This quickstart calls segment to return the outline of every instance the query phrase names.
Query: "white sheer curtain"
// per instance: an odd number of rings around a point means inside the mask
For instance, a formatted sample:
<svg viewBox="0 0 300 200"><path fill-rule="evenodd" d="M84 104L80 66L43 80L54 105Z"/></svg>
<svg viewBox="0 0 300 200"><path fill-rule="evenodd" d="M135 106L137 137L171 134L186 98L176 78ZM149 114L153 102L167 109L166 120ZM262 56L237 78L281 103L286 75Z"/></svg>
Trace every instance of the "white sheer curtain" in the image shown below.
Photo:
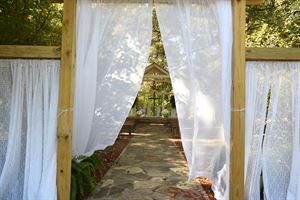
<svg viewBox="0 0 300 200"><path fill-rule="evenodd" d="M217 199L226 198L228 194L228 175L230 128L230 99L231 77L231 57L232 35L231 0L202 1L182 1L178 0L174 1L170 0L163 4L156 4L156 10L167 57L170 75L174 91L179 122L183 144L190 171L189 179L199 176L204 176L215 179L214 189Z"/></svg>
<svg viewBox="0 0 300 200"><path fill-rule="evenodd" d="M128 1L114 0L108 2L104 2L100 0L79 0L77 8L78 12L77 21L77 61L76 70L75 93L73 139L73 156L86 155L91 155L96 149L103 149L107 146L113 144L129 112L139 90L147 60L150 47L152 30L152 0L132 0Z"/></svg>
<svg viewBox="0 0 300 200"><path fill-rule="evenodd" d="M1 89L1 101L5 103L1 105L1 110L5 112L1 112L1 122L3 129L4 133L1 133L2 137L1 150L3 150L2 158L2 167L0 170L0 199L22 199L23 189L24 174L25 158L25 147L26 139L22 133L22 118L24 99L24 86L25 84L22 77L22 71L17 69L11 72L10 62L5 60L3 62L1 59L1 78L2 82ZM11 99L5 98L4 94L10 96ZM18 80L17 82L13 82L14 80Z"/></svg>
<svg viewBox="0 0 300 200"><path fill-rule="evenodd" d="M268 120L263 146L262 167L265 196L266 199L287 199L287 192L289 185L291 174L294 135L296 135L295 131L300 131L295 129L295 125L299 123L299 118L295 118L295 113L299 108L295 107L295 102L296 96L298 96L297 89L298 76L296 64L288 62L274 62L269 65L272 65L272 74L271 79L272 83L271 88L270 105L269 109Z"/></svg>
<svg viewBox="0 0 300 200"><path fill-rule="evenodd" d="M292 98L293 104L293 112L292 116L293 128L293 140L292 145L293 147L291 172L288 190L287 195L287 199L295 200L300 199L300 173L299 171L300 161L300 119L300 70L300 62L291 62L293 63L289 63L289 65L292 69L297 71L293 75L292 90L293 100Z"/></svg>
<svg viewBox="0 0 300 200"><path fill-rule="evenodd" d="M1 127L0 134L1 139L0 184L0 199L47 199L51 200L56 199L56 151L57 149L56 142L57 117L59 86L59 61L45 60L0 60L0 110L3 111L0 115L0 123Z"/></svg>
<svg viewBox="0 0 300 200"><path fill-rule="evenodd" d="M247 98L246 121L246 160L245 189L246 193L245 199L260 200L261 174L262 173L264 192L265 199L278 199L295 200L299 198L299 160L299 102L300 90L299 85L300 75L299 71L300 63L294 62L249 62L247 65ZM266 119L267 96L270 90L270 100L268 114ZM265 125L264 120L267 119L265 133L263 136Z"/></svg>
<svg viewBox="0 0 300 200"><path fill-rule="evenodd" d="M11 100L12 84L11 79L12 79L11 75L10 64L9 60L0 60L0 174L3 167L5 160L6 151L8 136L9 125L10 117L9 112L10 114Z"/></svg>
<svg viewBox="0 0 300 200"><path fill-rule="evenodd" d="M264 132L266 116L267 109L268 95L270 87L270 71L269 67L266 63L256 62L247 62L246 69L246 114L245 118L246 122L245 131L245 199L260 199L260 180L262 165L261 166L262 146L263 132Z"/></svg>

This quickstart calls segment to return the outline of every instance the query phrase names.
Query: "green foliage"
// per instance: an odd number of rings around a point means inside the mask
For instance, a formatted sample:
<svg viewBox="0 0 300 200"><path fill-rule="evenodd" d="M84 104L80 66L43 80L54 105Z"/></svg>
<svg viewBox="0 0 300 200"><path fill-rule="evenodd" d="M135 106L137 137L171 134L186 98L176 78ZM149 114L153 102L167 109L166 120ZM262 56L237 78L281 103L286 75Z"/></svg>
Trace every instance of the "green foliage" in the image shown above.
<svg viewBox="0 0 300 200"><path fill-rule="evenodd" d="M82 199L84 196L92 191L96 185L95 176L96 171L101 165L101 157L99 153L100 152L95 152L92 156L84 158L80 163L77 159L72 159L72 165L71 186L71 199L74 200L78 199L78 198Z"/></svg>
<svg viewBox="0 0 300 200"><path fill-rule="evenodd" d="M61 38L62 16L63 5L59 4L49 4L47 0L0 0L0 44L23 45L60 45ZM251 6L247 6L246 43L247 47L300 47L300 0L264 0L263 5ZM153 25L152 44L149 59L149 63L156 63L164 68L167 68L167 63L162 41L155 9L153 9Z"/></svg>
<svg viewBox="0 0 300 200"><path fill-rule="evenodd" d="M300 47L300 0L265 0L262 5L252 6L247 6L246 13L247 11L246 28L246 46L251 47Z"/></svg>
<svg viewBox="0 0 300 200"><path fill-rule="evenodd" d="M152 36L151 47L149 56L148 61L150 63L157 63L157 64L165 69L167 68L167 62L161 35L157 17L156 13L155 8L153 8L152 25Z"/></svg>
<svg viewBox="0 0 300 200"><path fill-rule="evenodd" d="M59 4L49 4L48 0L0 0L0 44L11 45L60 45L61 38L62 16L62 12L63 6Z"/></svg>

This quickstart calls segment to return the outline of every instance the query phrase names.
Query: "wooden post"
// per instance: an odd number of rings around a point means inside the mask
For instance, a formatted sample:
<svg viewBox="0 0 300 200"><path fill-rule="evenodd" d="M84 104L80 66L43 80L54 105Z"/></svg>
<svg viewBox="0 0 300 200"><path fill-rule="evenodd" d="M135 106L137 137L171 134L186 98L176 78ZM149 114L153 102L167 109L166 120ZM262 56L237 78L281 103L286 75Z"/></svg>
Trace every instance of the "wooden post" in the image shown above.
<svg viewBox="0 0 300 200"><path fill-rule="evenodd" d="M73 112L74 78L75 50L75 43L76 9L76 0L69 0L64 2L62 37L61 65L60 74L60 91L59 104L58 127L58 142L57 165L57 182L58 200L70 200L71 176L71 170L72 148L72 128Z"/></svg>
<svg viewBox="0 0 300 200"><path fill-rule="evenodd" d="M231 145L230 154L230 174L229 178L230 182L229 199L232 200L239 200L244 199L244 147L245 117L245 12L246 0L232 0L233 16L233 35L232 74L232 100L231 123Z"/></svg>

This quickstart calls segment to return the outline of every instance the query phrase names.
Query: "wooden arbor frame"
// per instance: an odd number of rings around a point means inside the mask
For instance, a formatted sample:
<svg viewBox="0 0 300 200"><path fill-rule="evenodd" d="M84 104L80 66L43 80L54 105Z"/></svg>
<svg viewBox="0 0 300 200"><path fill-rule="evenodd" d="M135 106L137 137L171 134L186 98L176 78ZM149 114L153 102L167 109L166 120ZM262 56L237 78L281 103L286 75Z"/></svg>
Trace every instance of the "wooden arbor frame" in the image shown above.
<svg viewBox="0 0 300 200"><path fill-rule="evenodd" d="M71 163L72 155L72 128L74 87L75 43L75 39L76 4L76 0L69 0L64 3L63 27L62 34L62 44L61 48L57 47L33 46L12 46L0 45L0 58L28 58L51 59L61 59L60 87L58 130L57 182L58 196L58 200L65 200L70 199ZM246 4L259 4L263 0L232 0L233 12L233 32L234 34L232 76L232 116L231 123L230 172L230 184L229 199L236 200L244 199L244 124L245 118L244 114L245 108L245 60L289 60L291 61L300 60L300 49L285 49L249 48L245 49L245 8ZM64 0L49 0L53 3L62 3Z"/></svg>

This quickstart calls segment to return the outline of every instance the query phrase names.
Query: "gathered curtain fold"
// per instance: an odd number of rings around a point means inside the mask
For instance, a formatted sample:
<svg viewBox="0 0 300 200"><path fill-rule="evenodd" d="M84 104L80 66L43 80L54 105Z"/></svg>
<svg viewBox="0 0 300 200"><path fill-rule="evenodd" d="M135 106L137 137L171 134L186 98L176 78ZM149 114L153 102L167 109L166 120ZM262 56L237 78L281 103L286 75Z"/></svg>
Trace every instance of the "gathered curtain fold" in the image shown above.
<svg viewBox="0 0 300 200"><path fill-rule="evenodd" d="M0 147L3 151L0 158L0 199L56 199L56 154L57 150L56 139L57 120L59 85L59 61L47 60L0 60L0 74L1 78L0 91L0 100L4 99L4 104L0 104L0 110L5 112L0 116L8 116L9 120L1 118L1 128L0 132L1 140ZM6 94L9 98L1 95Z"/></svg>

